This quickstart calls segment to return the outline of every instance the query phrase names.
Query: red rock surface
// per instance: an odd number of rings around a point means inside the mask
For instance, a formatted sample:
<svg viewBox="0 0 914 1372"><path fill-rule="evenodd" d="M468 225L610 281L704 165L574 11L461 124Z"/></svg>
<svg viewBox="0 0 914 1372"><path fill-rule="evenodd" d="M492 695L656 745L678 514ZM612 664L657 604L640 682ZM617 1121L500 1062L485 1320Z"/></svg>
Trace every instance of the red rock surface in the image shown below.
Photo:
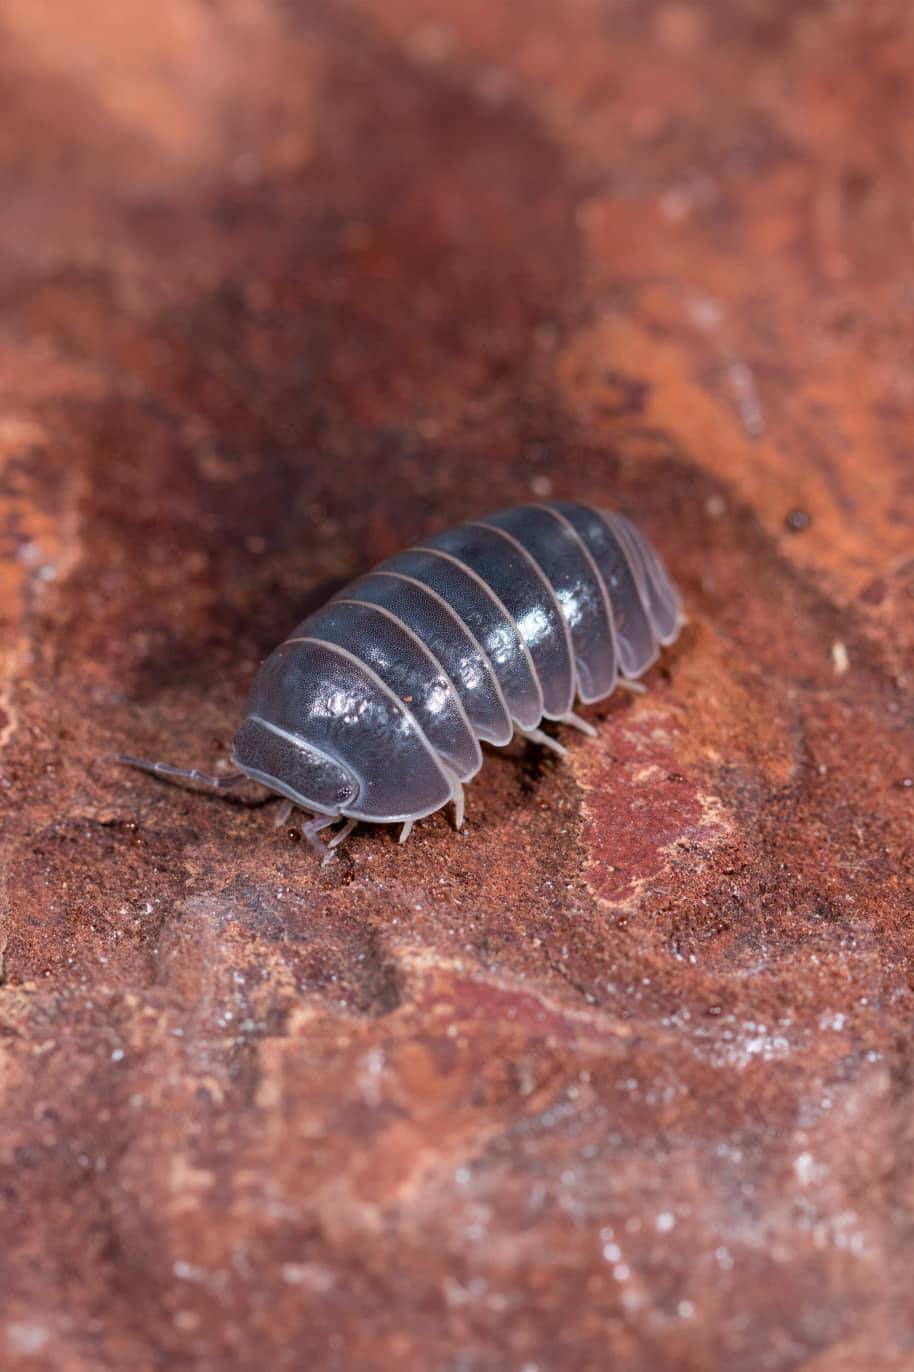
<svg viewBox="0 0 914 1372"><path fill-rule="evenodd" d="M858 1372L914 1368L914 933L912 871L914 616L914 21L908 0L564 0L353 0L348 4L5 0L0 17L0 519L3 973L0 995L0 1363L5 1372L272 1368L331 1372ZM524 750L489 756L459 835L438 815L400 849L386 830L364 831L324 870L260 808L177 791L105 760L121 749L209 766L225 755L257 660L328 590L422 530L546 493L614 503L644 524L682 586L691 623L639 697L595 710L599 740L571 739L567 763Z"/></svg>

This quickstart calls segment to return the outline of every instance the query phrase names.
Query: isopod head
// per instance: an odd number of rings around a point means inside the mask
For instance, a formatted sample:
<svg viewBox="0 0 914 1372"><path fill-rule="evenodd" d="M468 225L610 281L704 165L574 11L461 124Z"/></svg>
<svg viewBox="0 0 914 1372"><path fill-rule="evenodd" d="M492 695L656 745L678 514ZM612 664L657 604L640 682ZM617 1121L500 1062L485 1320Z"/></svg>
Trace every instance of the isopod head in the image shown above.
<svg viewBox="0 0 914 1372"><path fill-rule="evenodd" d="M352 653L310 637L291 637L266 658L252 684L244 722L234 741L234 761L242 772L304 808L322 814L384 822L420 818L447 803L455 789L450 774L440 762L403 701Z"/></svg>
<svg viewBox="0 0 914 1372"><path fill-rule="evenodd" d="M248 716L237 732L233 747L233 761L244 774L305 809L327 815L337 815L357 798L359 785L346 767L299 738L255 717Z"/></svg>

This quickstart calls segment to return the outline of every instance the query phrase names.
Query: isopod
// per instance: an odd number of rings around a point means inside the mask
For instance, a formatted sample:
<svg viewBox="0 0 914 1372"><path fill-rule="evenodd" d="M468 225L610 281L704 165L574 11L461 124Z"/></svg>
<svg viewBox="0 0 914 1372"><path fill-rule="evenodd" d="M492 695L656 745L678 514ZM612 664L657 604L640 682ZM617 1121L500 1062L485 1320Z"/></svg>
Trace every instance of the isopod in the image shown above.
<svg viewBox="0 0 914 1372"><path fill-rule="evenodd" d="M400 842L404 842L415 822L453 801L457 828L463 823L464 786L482 767L481 741L503 747L517 734L564 754L564 746L540 728L543 718L595 733L572 709L576 696L586 704L603 700L620 684L632 689L684 624L680 598L654 548L624 516L568 501L516 507L447 529L386 560L341 590L297 627L263 663L252 684L244 719L232 745L235 772L221 777L122 755L119 760L142 769L222 789L250 778L284 798L277 823L284 823L296 807L306 812L301 831L325 855L361 822L401 824ZM341 819L345 823L326 846L316 835Z"/></svg>

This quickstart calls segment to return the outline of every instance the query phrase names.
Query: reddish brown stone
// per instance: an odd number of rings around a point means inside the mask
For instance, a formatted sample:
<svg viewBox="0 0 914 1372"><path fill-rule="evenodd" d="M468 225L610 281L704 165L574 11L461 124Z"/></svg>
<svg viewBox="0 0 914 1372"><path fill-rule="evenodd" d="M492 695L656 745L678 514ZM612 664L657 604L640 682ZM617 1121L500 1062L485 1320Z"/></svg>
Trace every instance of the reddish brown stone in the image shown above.
<svg viewBox="0 0 914 1372"><path fill-rule="evenodd" d="M914 787L914 483L911 320L914 297L914 19L906 0L843 3L354 0L347 6L184 0L5 0L0 51L5 117L0 123L0 773L4 886L0 931L0 1368L52 1372L175 1368L433 1372L897 1372L914 1366ZM564 763L527 748L488 756L460 835L435 816L401 850L387 831L363 831L324 869L258 806L181 792L110 764L119 749L209 766L224 758L257 660L329 589L421 531L499 505L556 494L616 504L646 527L683 588L690 624L638 697L593 710L599 740L571 739Z"/></svg>

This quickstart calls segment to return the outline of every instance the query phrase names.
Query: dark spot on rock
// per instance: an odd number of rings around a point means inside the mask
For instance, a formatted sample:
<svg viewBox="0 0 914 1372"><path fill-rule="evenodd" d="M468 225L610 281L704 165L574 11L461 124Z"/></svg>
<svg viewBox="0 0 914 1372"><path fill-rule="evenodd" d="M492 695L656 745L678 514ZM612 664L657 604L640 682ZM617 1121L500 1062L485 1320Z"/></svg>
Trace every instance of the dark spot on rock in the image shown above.
<svg viewBox="0 0 914 1372"><path fill-rule="evenodd" d="M620 417L644 414L650 387L646 382L638 378L627 376L617 371L608 371L604 378L606 390L601 396L599 406L601 413L608 417Z"/></svg>
<svg viewBox="0 0 914 1372"><path fill-rule="evenodd" d="M862 590L859 598L862 603L875 606L883 603L887 594L887 584L883 578L875 578L866 585Z"/></svg>

